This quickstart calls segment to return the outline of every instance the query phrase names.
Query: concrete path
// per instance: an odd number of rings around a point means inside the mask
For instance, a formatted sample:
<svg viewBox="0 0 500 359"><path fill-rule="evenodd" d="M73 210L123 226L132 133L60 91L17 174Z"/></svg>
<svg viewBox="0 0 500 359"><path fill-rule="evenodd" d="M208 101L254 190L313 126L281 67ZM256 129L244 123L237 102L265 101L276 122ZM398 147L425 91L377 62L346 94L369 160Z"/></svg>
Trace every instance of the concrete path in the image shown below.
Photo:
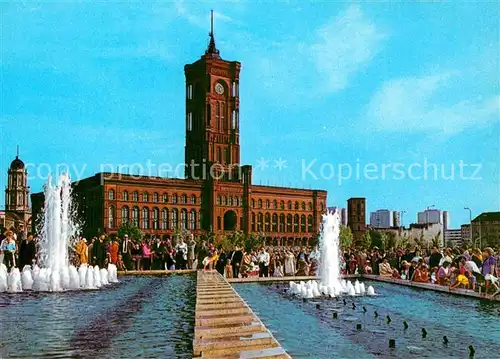
<svg viewBox="0 0 500 359"><path fill-rule="evenodd" d="M257 358L291 358L284 350L247 304L235 291L227 281L216 271L198 271L197 278L197 291L194 339L193 348L195 358L240 358L244 359Z"/></svg>

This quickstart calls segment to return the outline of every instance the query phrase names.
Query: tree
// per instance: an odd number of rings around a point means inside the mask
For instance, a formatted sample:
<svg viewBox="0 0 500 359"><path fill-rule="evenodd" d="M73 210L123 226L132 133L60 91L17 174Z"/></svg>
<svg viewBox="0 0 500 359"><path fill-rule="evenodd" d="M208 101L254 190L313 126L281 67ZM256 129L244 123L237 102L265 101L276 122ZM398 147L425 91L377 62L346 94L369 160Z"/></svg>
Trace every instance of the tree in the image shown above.
<svg viewBox="0 0 500 359"><path fill-rule="evenodd" d="M441 244L442 244L440 236L441 232L439 232L432 240L432 246L434 247L441 248Z"/></svg>
<svg viewBox="0 0 500 359"><path fill-rule="evenodd" d="M264 237L259 235L254 234L252 233L253 234L249 234L245 242L245 250L246 252L250 252L259 247L263 245L264 241Z"/></svg>
<svg viewBox="0 0 500 359"><path fill-rule="evenodd" d="M128 235L130 239L140 240L142 237L142 233L138 227L132 222L125 222L120 225L118 232L118 237L123 239L124 235Z"/></svg>
<svg viewBox="0 0 500 359"><path fill-rule="evenodd" d="M315 247L319 245L320 237L321 236L320 233L316 233L309 241L309 245L314 248Z"/></svg>
<svg viewBox="0 0 500 359"><path fill-rule="evenodd" d="M351 230L350 227L346 226L341 226L340 229L339 240L341 249L342 248L346 248L351 247L351 246L353 242L353 235Z"/></svg>
<svg viewBox="0 0 500 359"><path fill-rule="evenodd" d="M369 232L371 240L370 248L377 247L383 251L384 249L384 241L385 237L383 233L379 231L374 230L370 230Z"/></svg>
<svg viewBox="0 0 500 359"><path fill-rule="evenodd" d="M386 241L385 239L384 247L388 250L392 249L397 247L398 242L396 238L396 234L395 233L390 231L391 232L385 232L386 236Z"/></svg>
<svg viewBox="0 0 500 359"><path fill-rule="evenodd" d="M362 237L360 241L358 242L361 249L370 249L372 243L372 239L370 233L371 232L366 232Z"/></svg>

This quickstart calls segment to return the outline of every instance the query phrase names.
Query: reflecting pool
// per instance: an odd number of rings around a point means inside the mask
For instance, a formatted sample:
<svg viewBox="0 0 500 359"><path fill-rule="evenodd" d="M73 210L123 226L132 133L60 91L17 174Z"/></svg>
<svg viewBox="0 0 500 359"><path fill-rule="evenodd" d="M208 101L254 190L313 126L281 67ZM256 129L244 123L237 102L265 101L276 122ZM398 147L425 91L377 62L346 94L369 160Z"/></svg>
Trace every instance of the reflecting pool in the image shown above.
<svg viewBox="0 0 500 359"><path fill-rule="evenodd" d="M378 282L365 281L365 286L374 285L377 297L348 297L336 299L310 299L305 302L301 299L291 297L283 293L288 284L234 284L234 288L252 308L288 353L295 358L373 358L377 357L392 358L469 358L469 345L473 345L476 358L495 357L498 353L500 338L500 306L497 302L483 301L436 292ZM389 339L396 339L396 348L389 348ZM448 338L448 344L444 343L443 336ZM333 318L333 312L337 313L337 319ZM407 330L403 322L408 324Z"/></svg>
<svg viewBox="0 0 500 359"><path fill-rule="evenodd" d="M166 277L120 277L120 283L108 287L102 291L77 291L58 293L27 292L12 294L0 293L0 358L106 358L129 357L166 358L191 358L194 331L195 289L196 279L194 275L173 275Z"/></svg>

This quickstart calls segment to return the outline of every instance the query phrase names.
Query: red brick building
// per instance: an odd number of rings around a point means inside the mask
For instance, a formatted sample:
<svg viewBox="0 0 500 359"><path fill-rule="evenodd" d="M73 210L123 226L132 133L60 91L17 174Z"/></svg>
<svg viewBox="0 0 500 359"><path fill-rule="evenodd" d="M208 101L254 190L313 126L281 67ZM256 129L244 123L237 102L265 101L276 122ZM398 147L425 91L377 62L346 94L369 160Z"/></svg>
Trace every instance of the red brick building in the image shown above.
<svg viewBox="0 0 500 359"><path fill-rule="evenodd" d="M74 185L74 191L84 223L85 232L87 236L103 232L112 233L117 231L121 223L132 221L145 233L163 236L171 236L178 230L188 230L196 235L211 230L217 232L241 230L246 233L258 233L265 236L268 243L281 244L294 244L305 243L318 233L322 214L326 207L326 191L252 185L252 167L247 165L240 166L239 115L239 75L241 67L239 62L222 60L216 46L212 31L208 48L198 61L185 66L186 92L185 179L171 179L159 177L138 176L115 173L99 173ZM32 195L33 213L39 213L43 205L43 192Z"/></svg>

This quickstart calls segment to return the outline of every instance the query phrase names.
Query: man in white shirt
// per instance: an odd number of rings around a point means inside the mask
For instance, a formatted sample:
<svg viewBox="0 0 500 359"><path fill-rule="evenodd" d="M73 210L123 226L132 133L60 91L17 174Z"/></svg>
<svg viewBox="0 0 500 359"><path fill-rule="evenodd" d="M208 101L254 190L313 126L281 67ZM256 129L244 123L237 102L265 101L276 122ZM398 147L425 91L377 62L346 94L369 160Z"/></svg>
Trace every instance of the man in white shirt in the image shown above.
<svg viewBox="0 0 500 359"><path fill-rule="evenodd" d="M269 252L268 254L263 246L259 255L258 258L260 270L259 271L259 276L262 277L268 277L269 263L270 259Z"/></svg>

